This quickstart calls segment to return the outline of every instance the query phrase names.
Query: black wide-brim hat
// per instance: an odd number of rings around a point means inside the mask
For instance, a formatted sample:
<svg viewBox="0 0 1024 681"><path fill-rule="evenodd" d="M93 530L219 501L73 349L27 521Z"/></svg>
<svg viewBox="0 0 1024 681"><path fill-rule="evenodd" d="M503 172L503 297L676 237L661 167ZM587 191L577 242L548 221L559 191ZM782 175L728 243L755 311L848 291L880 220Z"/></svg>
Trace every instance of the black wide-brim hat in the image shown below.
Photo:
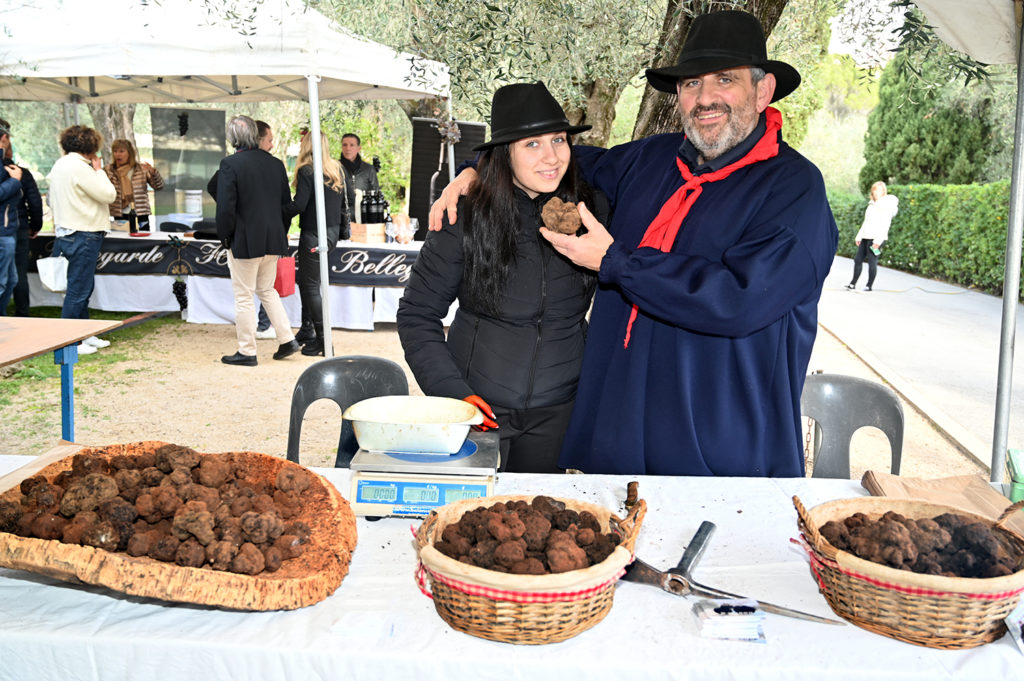
<svg viewBox="0 0 1024 681"><path fill-rule="evenodd" d="M693 20L676 66L646 70L646 77L653 88L664 92L677 93L676 85L679 79L742 66L758 67L775 76L777 84L772 101L778 101L792 92L800 85L801 78L797 70L785 62L767 59L764 31L755 15L740 10L728 10L699 16Z"/></svg>
<svg viewBox="0 0 1024 681"><path fill-rule="evenodd" d="M591 125L571 126L564 112L542 81L534 83L523 83L506 85L496 91L492 99L491 116L491 140L474 147L473 151L479 151L527 137L554 132L564 132L574 134L590 130Z"/></svg>

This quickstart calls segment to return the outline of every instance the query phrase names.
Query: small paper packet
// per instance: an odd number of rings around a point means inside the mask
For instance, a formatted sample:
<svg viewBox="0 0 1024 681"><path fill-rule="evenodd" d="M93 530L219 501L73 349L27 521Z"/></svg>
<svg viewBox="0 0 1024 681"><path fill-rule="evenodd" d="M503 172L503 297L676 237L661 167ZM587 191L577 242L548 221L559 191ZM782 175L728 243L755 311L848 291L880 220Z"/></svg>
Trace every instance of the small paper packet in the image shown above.
<svg viewBox="0 0 1024 681"><path fill-rule="evenodd" d="M736 640L766 643L763 630L764 612L758 608L756 601L749 599L702 599L693 605L693 613L701 636L729 640Z"/></svg>
<svg viewBox="0 0 1024 681"><path fill-rule="evenodd" d="M1005 621L1010 635L1022 655L1024 655L1024 599L1023 597L1016 607L1007 617Z"/></svg>

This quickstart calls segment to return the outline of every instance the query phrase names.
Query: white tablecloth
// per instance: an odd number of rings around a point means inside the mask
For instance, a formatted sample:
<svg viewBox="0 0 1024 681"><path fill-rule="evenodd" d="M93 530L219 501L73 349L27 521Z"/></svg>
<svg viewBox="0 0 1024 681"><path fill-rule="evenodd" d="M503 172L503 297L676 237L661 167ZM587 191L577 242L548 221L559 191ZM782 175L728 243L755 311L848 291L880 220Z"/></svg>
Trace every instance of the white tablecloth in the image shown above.
<svg viewBox="0 0 1024 681"><path fill-rule="evenodd" d="M89 304L89 308L112 311L178 311L179 307L172 291L172 278L164 275L96 275L95 288ZM356 330L373 330L375 322L395 322L395 311L403 289L332 285L330 289L331 305L330 311L332 327ZM235 319L234 302L230 279L221 277L189 276L186 280L186 291L189 303L186 318L188 322L204 324L233 324ZM63 296L42 288L36 273L29 273L30 291L30 305L62 306ZM298 293L281 299L293 327L301 325L301 305ZM380 312L376 310L374 298L385 301Z"/></svg>
<svg viewBox="0 0 1024 681"><path fill-rule="evenodd" d="M921 680L992 681L1024 678L1024 660L1009 637L968 651L939 651L895 641L850 625L830 626L771 615L765 620L766 645L699 638L690 611L695 599L677 597L650 587L620 582L610 614L593 628L565 642L540 646L517 646L478 639L448 628L414 582L415 553L408 519L358 520L359 541L348 575L338 590L323 602L296 611L257 613L230 612L127 597L96 587L70 585L27 572L0 569L0 679L5 681L259 679L285 680L386 678L449 681L456 679L547 679L593 681L804 679L808 681ZM694 574L702 583L826 616L832 615L810 575L805 555L788 541L797 533L791 496L796 493L808 507L831 499L864 494L857 482L799 479L640 478L640 493L650 506L636 548L638 556L662 569L673 566L703 519L719 526ZM609 508L620 508L628 478L619 476L548 476L503 474L495 493L540 493L584 499ZM348 498L348 470L319 469ZM0 455L0 474L17 466L24 458Z"/></svg>

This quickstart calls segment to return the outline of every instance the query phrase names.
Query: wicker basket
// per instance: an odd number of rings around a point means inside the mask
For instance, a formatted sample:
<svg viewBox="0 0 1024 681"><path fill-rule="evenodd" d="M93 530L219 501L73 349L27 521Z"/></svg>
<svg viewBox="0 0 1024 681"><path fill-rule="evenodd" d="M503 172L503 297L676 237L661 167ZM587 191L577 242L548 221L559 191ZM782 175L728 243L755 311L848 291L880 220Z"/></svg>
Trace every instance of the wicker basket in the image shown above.
<svg viewBox="0 0 1024 681"><path fill-rule="evenodd" d="M991 525L992 520L960 509L917 500L876 497L837 500L825 503L808 511L794 495L800 530L811 561L810 567L828 604L837 615L867 630L906 642L931 648L956 649L975 647L1002 637L1006 630L1004 621L1024 593L1024 570L998 578L959 578L920 574L876 564L835 548L818 531L829 520L840 521L858 512L875 519L890 510L912 519L930 518L948 512L957 513ZM995 525L1008 544L1024 554L1024 539L1002 526L1012 513L1024 506L1023 501L1006 509Z"/></svg>
<svg viewBox="0 0 1024 681"><path fill-rule="evenodd" d="M434 547L446 526L458 521L466 511L485 505L518 500L531 502L534 496L500 495L479 499L469 499L449 504L433 512L423 521L416 535L420 564L417 574L421 590L433 599L437 613L453 628L485 639L518 644L543 644L566 640L597 624L611 608L615 584L632 558L633 549L646 509L646 503L641 499L623 520L606 509L578 500L558 499L577 512L590 511L600 522L605 533L615 526L622 535L622 541L607 559L586 569L548 575L511 575L465 564L444 555ZM430 583L429 593L426 588L427 579Z"/></svg>

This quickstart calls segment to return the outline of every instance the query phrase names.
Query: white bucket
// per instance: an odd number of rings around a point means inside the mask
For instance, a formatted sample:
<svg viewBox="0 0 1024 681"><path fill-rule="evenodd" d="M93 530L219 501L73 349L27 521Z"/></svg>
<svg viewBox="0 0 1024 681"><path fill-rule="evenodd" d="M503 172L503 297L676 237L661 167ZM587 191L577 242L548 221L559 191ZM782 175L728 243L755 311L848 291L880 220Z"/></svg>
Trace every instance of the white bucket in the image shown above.
<svg viewBox="0 0 1024 681"><path fill-rule="evenodd" d="M192 215L202 215L203 208L202 207L203 201L202 190L185 190L184 213Z"/></svg>

